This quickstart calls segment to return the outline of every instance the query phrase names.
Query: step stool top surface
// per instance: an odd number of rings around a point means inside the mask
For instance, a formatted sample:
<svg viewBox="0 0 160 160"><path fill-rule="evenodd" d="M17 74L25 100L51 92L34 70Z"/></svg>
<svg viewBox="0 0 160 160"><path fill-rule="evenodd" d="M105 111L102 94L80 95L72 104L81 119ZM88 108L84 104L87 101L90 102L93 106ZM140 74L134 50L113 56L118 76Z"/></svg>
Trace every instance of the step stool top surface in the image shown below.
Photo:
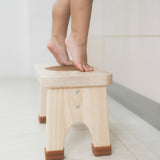
<svg viewBox="0 0 160 160"><path fill-rule="evenodd" d="M35 67L35 72L37 77L39 81L41 86L49 88L54 88L73 87L82 87L89 86L87 87L98 86L106 86L111 84L112 82L112 74L109 73L105 71L103 71L95 67L93 72L81 72L73 66L55 66L52 64L36 64Z"/></svg>

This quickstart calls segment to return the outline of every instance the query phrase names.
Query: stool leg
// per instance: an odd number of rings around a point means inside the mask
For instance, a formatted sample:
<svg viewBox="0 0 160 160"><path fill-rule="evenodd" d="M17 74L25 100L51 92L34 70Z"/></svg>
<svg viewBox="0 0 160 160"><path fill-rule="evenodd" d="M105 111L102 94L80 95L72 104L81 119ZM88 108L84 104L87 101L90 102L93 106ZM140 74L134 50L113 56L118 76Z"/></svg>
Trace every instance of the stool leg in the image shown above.
<svg viewBox="0 0 160 160"><path fill-rule="evenodd" d="M40 107L39 122L42 123L46 123L46 109L47 95L47 88L41 86L40 89Z"/></svg>
<svg viewBox="0 0 160 160"><path fill-rule="evenodd" d="M84 108L85 109L85 122L87 125L92 135L93 144L92 145L93 154L96 156L110 155L111 153L111 146L110 141L109 128L108 113L107 98L106 87L95 87L87 90L85 97L86 97L85 100L84 104L86 104Z"/></svg>
<svg viewBox="0 0 160 160"><path fill-rule="evenodd" d="M47 114L46 133L46 143L45 154L46 160L63 160L64 156L64 142L65 134L64 117L64 109L63 105L64 101L61 97L61 91L56 89L48 89L47 96Z"/></svg>

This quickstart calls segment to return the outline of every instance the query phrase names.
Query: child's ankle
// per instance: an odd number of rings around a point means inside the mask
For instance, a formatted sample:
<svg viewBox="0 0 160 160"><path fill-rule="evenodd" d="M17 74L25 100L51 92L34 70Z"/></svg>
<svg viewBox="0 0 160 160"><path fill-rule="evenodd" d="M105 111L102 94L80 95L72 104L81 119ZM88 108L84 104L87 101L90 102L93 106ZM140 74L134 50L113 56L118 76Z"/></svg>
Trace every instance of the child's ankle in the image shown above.
<svg viewBox="0 0 160 160"><path fill-rule="evenodd" d="M54 35L52 35L51 38L51 40L57 40L60 45L64 45L65 41L65 37Z"/></svg>
<svg viewBox="0 0 160 160"><path fill-rule="evenodd" d="M86 46L87 42L87 40L78 34L72 32L69 37L71 36L74 40L75 43L80 46Z"/></svg>

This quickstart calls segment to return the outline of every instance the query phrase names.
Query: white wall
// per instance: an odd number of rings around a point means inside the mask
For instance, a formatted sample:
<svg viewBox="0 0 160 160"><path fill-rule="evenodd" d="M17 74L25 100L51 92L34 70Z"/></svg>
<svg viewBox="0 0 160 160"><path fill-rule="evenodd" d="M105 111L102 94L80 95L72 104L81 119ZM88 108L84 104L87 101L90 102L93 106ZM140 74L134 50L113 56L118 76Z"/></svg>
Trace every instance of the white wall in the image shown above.
<svg viewBox="0 0 160 160"><path fill-rule="evenodd" d="M160 28L160 12L159 8L160 4L160 0L94 0L94 4L90 31L89 43L88 46L89 62L94 65L113 73L114 81L115 81L137 92L158 102L160 102L160 98L159 94L160 90L160 76L159 71L160 65L159 61L160 57ZM0 27L1 27L0 34L0 76L23 75L34 75L33 70L34 63L48 62L52 62L56 65L57 64L53 57L46 48L46 44L50 37L51 29L51 10L55 0L46 0L48 1L40 0L6 0L4 1L0 0L0 20L1 18Z"/></svg>
<svg viewBox="0 0 160 160"><path fill-rule="evenodd" d="M48 50L46 46L47 46L47 43L50 38L51 34L52 15L52 8L56 0L46 0L48 1L40 0L29 0L29 16L30 22L29 26L30 30L30 49L31 53L30 60L30 73L33 77L34 73L34 70L33 70L35 63L46 63L50 62L56 65L58 64L53 56ZM70 23L69 26L68 32L70 32Z"/></svg>
<svg viewBox="0 0 160 160"><path fill-rule="evenodd" d="M159 72L160 65L159 61L160 57L160 15L160 9L159 11L160 1L158 0L119 0L100 0L94 2L92 21L90 33L90 40L88 50L90 63L106 70L113 73L114 81L141 94L154 100L160 103L160 70Z"/></svg>
<svg viewBox="0 0 160 160"><path fill-rule="evenodd" d="M34 74L33 70L35 62L36 63L43 63L52 62L56 65L57 64L54 58L48 50L46 46L47 46L47 43L50 38L51 34L51 21L52 23L51 11L54 4L55 0L46 0L48 1L40 0L29 0L29 18L30 22L29 26L30 32L30 49L31 53L30 60L30 74L32 75Z"/></svg>
<svg viewBox="0 0 160 160"><path fill-rule="evenodd" d="M28 20L28 15L27 0L1 0L0 3L0 76L11 76L28 75L29 73L29 41Z"/></svg>

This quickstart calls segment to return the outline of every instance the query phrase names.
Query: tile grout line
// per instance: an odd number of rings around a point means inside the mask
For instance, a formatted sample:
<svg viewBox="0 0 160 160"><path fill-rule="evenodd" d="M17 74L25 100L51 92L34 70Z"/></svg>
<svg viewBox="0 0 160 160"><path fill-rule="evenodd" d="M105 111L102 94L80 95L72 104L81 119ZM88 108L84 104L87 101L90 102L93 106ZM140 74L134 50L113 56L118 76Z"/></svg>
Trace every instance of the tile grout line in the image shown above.
<svg viewBox="0 0 160 160"><path fill-rule="evenodd" d="M126 145L127 144L125 144L120 140L122 139L120 139L115 135L111 129L110 130L112 134L113 135L121 142L132 156L137 160L140 160L138 159L137 158L132 152Z"/></svg>
<svg viewBox="0 0 160 160"><path fill-rule="evenodd" d="M151 127L154 128L159 132L160 131L149 123L147 122L143 119L130 110L128 108L124 107L124 105L120 103L111 96L109 97L113 99L114 99L115 102L121 105L122 108L123 106L123 110L126 110L135 116L137 116L135 117L139 119L139 120L144 122ZM129 129L125 127L124 128L129 131L134 138L138 139L140 143L144 146L145 146L145 148L149 150L151 154L152 153L154 156L154 158L158 159L159 158L159 154L155 153L147 146L146 145L143 141L136 136L137 135L132 134L132 130ZM112 130L112 134L117 138L121 141L119 142L123 142L119 139L121 138L119 138L115 135L113 131ZM114 114L112 112L112 110L110 114L112 115L112 117L116 118L115 117ZM127 145L123 143L121 144L124 144L127 148ZM132 152L129 148L127 149L130 150Z"/></svg>
<svg viewBox="0 0 160 160"><path fill-rule="evenodd" d="M148 149L150 151L150 153L152 153L157 159L159 155L155 153L153 153L153 151L150 148L148 148L148 146L145 145L145 143L143 141L139 140L141 144L144 145L146 149ZM123 142L113 133L113 131L111 131L112 133L120 142ZM137 138L137 136L133 135L134 137ZM127 145L123 143L121 143L124 144L127 147ZM130 149L129 148L127 148L130 151ZM136 160L138 160L137 158ZM133 153L130 153L133 154ZM132 152L132 151L131 151Z"/></svg>
<svg viewBox="0 0 160 160"><path fill-rule="evenodd" d="M137 37L141 38L146 37L150 37L155 38L160 37L160 35L91 35L88 37L95 37L99 38L97 37L105 38L109 37L110 38L128 38L126 37L131 38Z"/></svg>

